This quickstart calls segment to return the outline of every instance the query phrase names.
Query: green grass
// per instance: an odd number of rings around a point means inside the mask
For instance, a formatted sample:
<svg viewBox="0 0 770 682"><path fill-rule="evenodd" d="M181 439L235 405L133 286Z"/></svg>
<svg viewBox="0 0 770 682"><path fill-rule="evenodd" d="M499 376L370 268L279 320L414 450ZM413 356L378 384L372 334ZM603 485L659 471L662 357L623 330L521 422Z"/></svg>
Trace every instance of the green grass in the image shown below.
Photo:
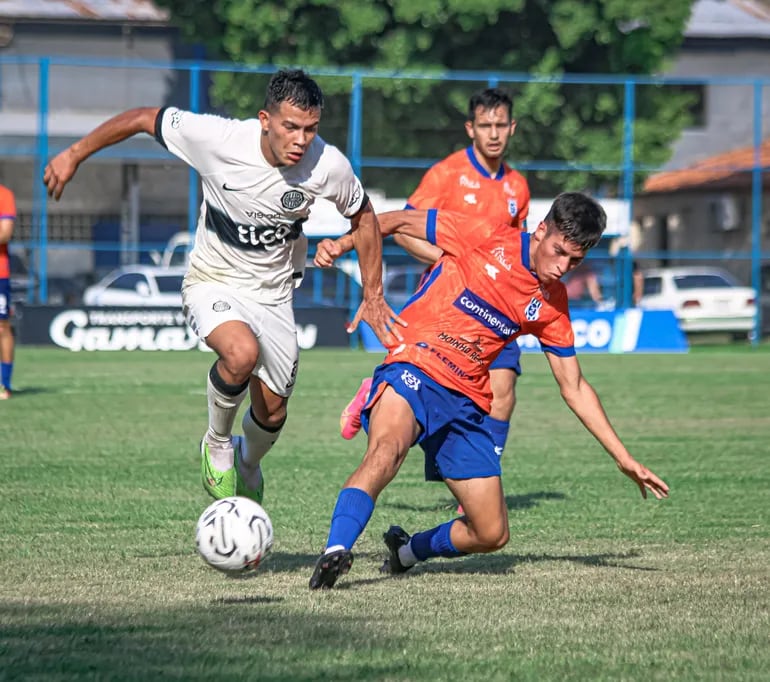
<svg viewBox="0 0 770 682"><path fill-rule="evenodd" d="M197 443L206 426L205 377L213 355L200 353L85 353L19 348L15 374L20 393L0 406L0 476L4 482L0 515L0 680L593 680L766 680L770 669L770 451L770 351L746 346L736 352L704 347L683 356L582 356L582 365L630 450L672 486L669 501L644 500L563 404L543 357L527 354L504 465L512 541L494 555L428 562L400 578L380 576L383 531L394 522L413 532L452 518L454 505L444 486L422 482L420 450L413 450L396 480L384 493L356 549L353 570L331 592L309 592L306 583L326 535L338 488L361 459L363 437L347 443L338 436L338 412L380 356L340 351L304 351L286 430L265 462L267 507L277 532L273 554L252 579L232 580L205 566L194 550L194 523L209 501L200 485Z"/></svg>

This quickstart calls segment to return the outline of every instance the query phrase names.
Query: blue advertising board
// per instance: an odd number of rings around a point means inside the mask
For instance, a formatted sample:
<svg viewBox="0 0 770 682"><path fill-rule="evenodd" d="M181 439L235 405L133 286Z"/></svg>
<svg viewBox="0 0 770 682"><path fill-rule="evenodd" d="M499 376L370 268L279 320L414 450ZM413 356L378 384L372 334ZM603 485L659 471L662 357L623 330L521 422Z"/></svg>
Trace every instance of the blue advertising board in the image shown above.
<svg viewBox="0 0 770 682"><path fill-rule="evenodd" d="M604 311L582 310L574 311L571 316L575 340L575 347L578 353L595 352L624 353L680 353L689 351L689 345L686 337L681 331L674 313L669 310L642 310L635 307L621 311ZM367 324L362 324L360 330L363 346L366 351L382 353L386 351ZM540 351L540 345L536 338L528 335L519 337L518 342L524 352L533 351Z"/></svg>

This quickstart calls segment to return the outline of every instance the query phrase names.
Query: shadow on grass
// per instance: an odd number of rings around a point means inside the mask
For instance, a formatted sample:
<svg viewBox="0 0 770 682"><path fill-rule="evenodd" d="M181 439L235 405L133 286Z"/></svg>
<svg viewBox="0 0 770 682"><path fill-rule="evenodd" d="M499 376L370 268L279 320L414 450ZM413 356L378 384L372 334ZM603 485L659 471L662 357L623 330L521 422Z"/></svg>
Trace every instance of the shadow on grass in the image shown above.
<svg viewBox="0 0 770 682"><path fill-rule="evenodd" d="M14 400L41 394L57 392L57 389L46 387L27 387L23 389L13 389L11 399Z"/></svg>
<svg viewBox="0 0 770 682"><path fill-rule="evenodd" d="M540 491L521 495L506 495L505 499L507 507L509 511L521 510L532 508L538 505L542 500L562 500L566 499L566 494L559 492ZM383 501L378 503L378 507L418 512L436 512L456 508L458 502L451 497L438 500L435 504L427 505L418 505Z"/></svg>
<svg viewBox="0 0 770 682"><path fill-rule="evenodd" d="M399 653L410 645L406 637L385 637L369 614L351 615L323 612L288 612L282 604L238 600L181 607L117 612L107 605L79 604L58 605L0 604L0 649L3 658L1 679L96 680L299 680L427 679L430 669L420 670L420 662L406 660Z"/></svg>

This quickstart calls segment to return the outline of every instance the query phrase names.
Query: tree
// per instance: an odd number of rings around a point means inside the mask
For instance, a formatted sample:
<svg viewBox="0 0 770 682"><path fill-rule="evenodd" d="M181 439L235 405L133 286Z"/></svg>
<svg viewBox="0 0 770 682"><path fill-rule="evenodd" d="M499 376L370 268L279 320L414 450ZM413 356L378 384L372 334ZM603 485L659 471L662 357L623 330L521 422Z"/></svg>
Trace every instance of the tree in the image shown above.
<svg viewBox="0 0 770 682"><path fill-rule="evenodd" d="M623 84L558 82L568 74L653 74L660 71L681 42L692 3L663 0L373 0L224 0L208 3L190 3L185 0L157 0L168 8L187 39L204 44L210 58L240 63L302 66L312 73L315 67L358 67L385 71L433 74L433 79L365 78L363 145L365 156L437 158L468 143L462 129L469 93L487 84L484 80L462 81L447 78L447 71L514 73L553 77L552 82L499 82L514 92L518 129L510 150L514 165L536 160L596 167L600 170L538 171L527 173L535 194L547 195L562 189L586 189L616 192L619 173L602 169L622 163L624 94ZM638 86L633 151L635 164L656 167L667 161L672 144L689 121L687 109L691 96L671 86ZM227 72L213 75L212 102L234 115L253 115L260 106L266 76ZM322 125L323 136L345 149L350 78L319 78L329 101ZM398 172L368 168L363 173L366 185L386 188L389 193L408 194L422 170Z"/></svg>

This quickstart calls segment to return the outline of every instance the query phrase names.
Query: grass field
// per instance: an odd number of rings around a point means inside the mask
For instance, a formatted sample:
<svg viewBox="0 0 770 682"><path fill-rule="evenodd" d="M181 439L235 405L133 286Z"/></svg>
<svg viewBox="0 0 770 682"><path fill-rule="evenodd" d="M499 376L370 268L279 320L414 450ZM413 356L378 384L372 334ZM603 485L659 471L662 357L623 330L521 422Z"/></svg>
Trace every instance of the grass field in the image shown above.
<svg viewBox="0 0 770 682"><path fill-rule="evenodd" d="M19 348L15 376L20 392L0 406L0 476L4 484L0 513L0 680L768 680L770 671L770 348L732 350L698 348L683 356L582 356L582 365L631 451L672 486L669 501L644 500L563 404L542 356L525 355L517 409L503 465L512 541L495 555L432 561L397 579L380 575L383 531L394 522L413 532L452 518L455 505L443 485L423 483L420 452L414 449L396 480L382 495L369 526L356 547L354 569L330 592L310 592L306 583L323 544L338 488L359 461L365 441L338 438L338 412L379 357L346 351L304 351L287 429L265 462L267 507L276 529L275 551L252 579L232 580L205 566L194 550L194 523L209 501L200 485L197 443L205 427L204 376L214 356L201 353L87 353Z"/></svg>

